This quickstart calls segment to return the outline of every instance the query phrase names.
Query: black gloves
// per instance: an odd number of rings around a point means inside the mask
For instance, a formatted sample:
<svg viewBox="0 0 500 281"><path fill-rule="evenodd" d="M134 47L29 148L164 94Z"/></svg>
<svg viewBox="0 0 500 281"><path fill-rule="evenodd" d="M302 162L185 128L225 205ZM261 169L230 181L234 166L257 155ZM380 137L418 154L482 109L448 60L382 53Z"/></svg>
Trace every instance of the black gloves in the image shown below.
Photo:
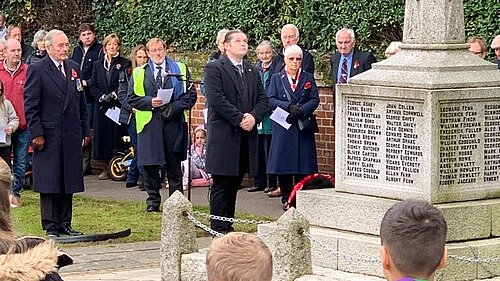
<svg viewBox="0 0 500 281"><path fill-rule="evenodd" d="M111 103L112 101L117 99L118 97L117 95L114 91L108 94L102 95L99 100L99 102L103 102L104 101L108 103Z"/></svg>
<svg viewBox="0 0 500 281"><path fill-rule="evenodd" d="M302 114L302 111L301 111L299 106L292 104L288 106L288 110L289 114L286 119L286 122L290 124L296 123L298 121Z"/></svg>

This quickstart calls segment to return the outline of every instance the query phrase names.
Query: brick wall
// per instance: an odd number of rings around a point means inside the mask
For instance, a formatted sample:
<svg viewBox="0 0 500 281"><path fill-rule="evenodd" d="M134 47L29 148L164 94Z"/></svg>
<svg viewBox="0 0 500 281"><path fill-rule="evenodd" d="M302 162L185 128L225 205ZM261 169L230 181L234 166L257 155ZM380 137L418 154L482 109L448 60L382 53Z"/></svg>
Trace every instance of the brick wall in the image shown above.
<svg viewBox="0 0 500 281"><path fill-rule="evenodd" d="M321 131L316 136L317 153L319 169L321 173L333 174L334 168L335 131L333 125L333 112L334 108L332 92L332 87L319 87L320 101L320 105L316 111L318 124ZM199 124L203 124L203 113L202 111L205 107L205 98L198 89L198 97L197 102L192 111L192 130Z"/></svg>

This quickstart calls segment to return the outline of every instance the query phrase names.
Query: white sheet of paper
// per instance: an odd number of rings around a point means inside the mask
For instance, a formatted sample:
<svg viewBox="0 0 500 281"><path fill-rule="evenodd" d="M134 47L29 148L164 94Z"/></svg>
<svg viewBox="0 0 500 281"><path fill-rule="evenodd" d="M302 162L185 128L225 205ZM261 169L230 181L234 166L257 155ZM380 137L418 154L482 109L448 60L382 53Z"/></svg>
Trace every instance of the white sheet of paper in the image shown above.
<svg viewBox="0 0 500 281"><path fill-rule="evenodd" d="M288 112L279 107L277 107L273 112L269 118L283 127L287 130L291 127L290 126L292 125L285 121L289 114Z"/></svg>
<svg viewBox="0 0 500 281"><path fill-rule="evenodd" d="M0 143L6 143L6 135L5 128L7 127L0 127Z"/></svg>
<svg viewBox="0 0 500 281"><path fill-rule="evenodd" d="M170 102L173 92L173 88L169 88L171 89L158 89L158 92L157 97L161 99L162 99L162 105L164 105Z"/></svg>
<svg viewBox="0 0 500 281"><path fill-rule="evenodd" d="M119 125L121 125L120 121L119 123L120 109L116 107L114 107L109 109L108 109L105 114L106 116Z"/></svg>
<svg viewBox="0 0 500 281"><path fill-rule="evenodd" d="M207 124L208 122L208 108L207 108L203 109L203 111L204 123Z"/></svg>

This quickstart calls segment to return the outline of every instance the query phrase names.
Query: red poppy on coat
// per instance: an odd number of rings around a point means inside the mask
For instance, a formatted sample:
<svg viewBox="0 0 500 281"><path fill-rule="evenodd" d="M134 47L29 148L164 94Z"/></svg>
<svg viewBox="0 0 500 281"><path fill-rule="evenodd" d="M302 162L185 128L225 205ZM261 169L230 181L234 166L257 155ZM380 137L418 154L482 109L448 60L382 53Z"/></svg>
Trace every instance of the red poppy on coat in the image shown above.
<svg viewBox="0 0 500 281"><path fill-rule="evenodd" d="M304 90L305 88L306 90L311 88L312 85L310 81L307 81L304 86Z"/></svg>
<svg viewBox="0 0 500 281"><path fill-rule="evenodd" d="M77 78L77 73L73 68L71 71L71 77L73 78Z"/></svg>
<svg viewBox="0 0 500 281"><path fill-rule="evenodd" d="M354 69L356 69L360 67L360 63L357 59L354 63Z"/></svg>

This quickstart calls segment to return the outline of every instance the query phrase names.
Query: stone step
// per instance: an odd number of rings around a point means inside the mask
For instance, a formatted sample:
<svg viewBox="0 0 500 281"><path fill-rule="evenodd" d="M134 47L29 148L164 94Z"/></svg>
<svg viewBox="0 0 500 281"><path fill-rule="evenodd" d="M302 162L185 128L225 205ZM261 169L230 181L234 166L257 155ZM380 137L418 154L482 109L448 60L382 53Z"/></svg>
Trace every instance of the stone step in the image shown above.
<svg viewBox="0 0 500 281"><path fill-rule="evenodd" d="M328 228L366 234L379 235L380 229L380 223L385 213L397 200L339 192L332 189L311 190L299 191L297 198L297 210L307 218L311 225ZM489 199L472 201L451 203L435 204L443 213L448 225L448 232L447 241L462 241L500 236L500 199Z"/></svg>
<svg viewBox="0 0 500 281"><path fill-rule="evenodd" d="M380 262L369 262L379 258L380 240L377 236L329 229L317 227L310 227L310 233L316 242L311 242L312 259L313 265L340 271L373 276L383 277L383 274ZM449 255L446 268L440 271L437 276L436 280L441 281L452 281L470 280L490 278L500 275L500 263L481 263L481 264L459 260L451 256L471 258L479 258L483 259L500 257L500 238L485 239L465 242L448 243L447 247ZM276 250L274 246L279 237L275 237L271 234L276 230L276 224L272 223L258 226L258 234L270 248L273 253ZM305 280L324 280L322 279L302 279Z"/></svg>

